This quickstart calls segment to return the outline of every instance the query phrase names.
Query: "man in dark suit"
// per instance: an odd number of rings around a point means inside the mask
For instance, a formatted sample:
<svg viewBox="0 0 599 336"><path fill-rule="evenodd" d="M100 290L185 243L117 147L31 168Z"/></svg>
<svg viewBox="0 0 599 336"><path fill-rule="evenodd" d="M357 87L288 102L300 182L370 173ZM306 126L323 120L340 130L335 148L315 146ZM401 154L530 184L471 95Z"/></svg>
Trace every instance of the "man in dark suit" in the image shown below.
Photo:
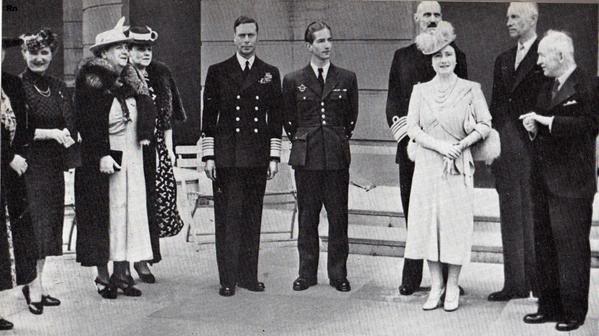
<svg viewBox="0 0 599 336"><path fill-rule="evenodd" d="M305 32L306 47L311 54L310 64L304 68L286 75L283 81L283 96L285 115L284 127L292 142L289 164L295 169L295 178L298 192L299 218L299 235L298 239L299 261L299 277L293 282L293 289L297 291L304 290L316 284L319 254L319 236L318 231L319 217L323 203L327 212L329 225L328 260L327 266L330 285L341 291L351 291L347 275L346 265L348 254L348 197L350 154L349 140L353 132L358 114L358 91L356 75L352 72L331 64L330 59L332 46L330 26L321 21L310 23Z"/></svg>
<svg viewBox="0 0 599 336"><path fill-rule="evenodd" d="M408 223L409 200L414 169L414 163L408 158L407 147L409 140L407 136L407 117L409 102L411 96L413 85L431 80L435 75L432 65L432 55L424 55L413 42L409 46L399 49L395 52L389 76L388 94L386 108L386 116L388 124L391 128L394 138L398 142L396 160L399 166L400 194L406 222ZM423 1L418 6L414 18L419 28L419 33L433 33L442 17L440 4L435 1ZM402 283L399 289L401 295L412 295L420 286L422 276L423 260L404 259L404 264L402 276ZM456 59L457 63L455 73L460 77L466 79L467 75L466 57L462 51L458 49L456 45L451 43L456 52Z"/></svg>
<svg viewBox="0 0 599 336"><path fill-rule="evenodd" d="M544 84L540 91L536 110L521 116L525 129L529 132L533 145L532 188L537 276L540 280L538 312L524 316L525 323L540 323L557 321L556 330L567 331L576 329L583 324L587 313L590 275L590 246L589 237L591 225L593 199L596 191L596 172L595 149L596 138L599 127L599 115L596 104L596 95L590 80L581 69L576 67L572 40L566 33L550 30L540 42L538 49L538 63L542 68L545 75L553 80Z"/></svg>
<svg viewBox="0 0 599 336"><path fill-rule="evenodd" d="M237 48L237 54L221 63L210 66L207 73L204 94L204 108L202 120L202 153L206 174L213 182L217 260L221 287L218 293L223 296L235 295L235 285L252 291L264 291L265 285L257 279L258 258L262 210L266 181L274 177L277 172L280 158L282 125L280 76L277 68L266 63L255 56L255 48L258 37L258 23L253 19L241 15L234 23L234 42Z"/></svg>
<svg viewBox="0 0 599 336"><path fill-rule="evenodd" d="M492 170L496 180L496 188L499 195L502 240L504 261L504 287L499 291L491 293L488 297L488 301L507 301L513 298L526 298L531 290L536 294L534 242L530 177L531 161L531 144L526 131L522 128L519 116L533 110L541 85L546 79L540 66L536 65L538 41L536 31L538 8L536 3L520 3L516 2L509 5L507 13L507 25L510 36L517 40L517 45L499 55L495 62L492 100L490 108L494 126L501 136L501 157L493 163Z"/></svg>

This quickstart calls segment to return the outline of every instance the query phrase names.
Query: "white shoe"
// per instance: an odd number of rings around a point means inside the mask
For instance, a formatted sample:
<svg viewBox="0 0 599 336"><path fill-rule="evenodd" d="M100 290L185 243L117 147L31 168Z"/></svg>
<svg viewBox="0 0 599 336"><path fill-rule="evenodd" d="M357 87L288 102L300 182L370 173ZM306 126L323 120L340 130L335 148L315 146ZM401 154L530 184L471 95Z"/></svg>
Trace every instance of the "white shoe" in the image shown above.
<svg viewBox="0 0 599 336"><path fill-rule="evenodd" d="M459 301L460 295L459 289L455 289L457 290L453 291L454 295L450 295L450 293L448 290L446 293L443 308L444 306L444 310L448 312L452 312L458 309L459 305Z"/></svg>
<svg viewBox="0 0 599 336"><path fill-rule="evenodd" d="M422 308L422 309L426 311L433 310L439 308L442 304L441 299L445 291L445 288L443 288L439 290L431 289L431 290L427 299Z"/></svg>

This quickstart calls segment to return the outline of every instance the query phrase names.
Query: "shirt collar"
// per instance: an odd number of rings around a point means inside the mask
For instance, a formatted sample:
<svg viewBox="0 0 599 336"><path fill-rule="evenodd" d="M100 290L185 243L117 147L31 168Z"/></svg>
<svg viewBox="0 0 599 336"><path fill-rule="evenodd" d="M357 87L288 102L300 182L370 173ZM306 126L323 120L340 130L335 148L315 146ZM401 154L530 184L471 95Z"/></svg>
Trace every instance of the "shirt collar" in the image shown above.
<svg viewBox="0 0 599 336"><path fill-rule="evenodd" d="M243 71L246 65L246 61L249 61L250 71L253 66L253 64L255 60L255 55L253 55L248 59L247 59L243 57L238 53L236 53L237 60L241 68Z"/></svg>
<svg viewBox="0 0 599 336"><path fill-rule="evenodd" d="M576 69L576 65L574 65L566 70L562 75L556 78L558 81L559 79L559 85L558 90L561 89L566 81L574 71Z"/></svg>
<svg viewBox="0 0 599 336"><path fill-rule="evenodd" d="M331 64L332 63L328 62L323 66L322 65L323 73L323 78L326 82L327 75ZM310 62L310 65L317 78L318 76L318 65L317 67L314 63Z"/></svg>
<svg viewBox="0 0 599 336"><path fill-rule="evenodd" d="M530 49L532 45L536 40L537 39L537 35L535 33L533 36L526 41L522 43L520 42L518 42L518 49L520 49L523 45L524 49L524 55L526 55Z"/></svg>

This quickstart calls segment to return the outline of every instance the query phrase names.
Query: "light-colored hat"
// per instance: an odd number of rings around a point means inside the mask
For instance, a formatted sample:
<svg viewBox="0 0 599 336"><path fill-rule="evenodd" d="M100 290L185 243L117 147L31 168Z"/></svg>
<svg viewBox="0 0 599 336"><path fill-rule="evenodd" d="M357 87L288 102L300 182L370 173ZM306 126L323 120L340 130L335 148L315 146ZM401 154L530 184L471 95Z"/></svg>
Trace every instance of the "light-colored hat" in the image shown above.
<svg viewBox="0 0 599 336"><path fill-rule="evenodd" d="M432 33L423 32L416 37L415 41L418 48L423 54L427 55L431 55L436 53L451 43L456 39L456 35L453 27L450 22L444 21L440 21L437 25L436 30Z"/></svg>
<svg viewBox="0 0 599 336"><path fill-rule="evenodd" d="M129 42L130 38L125 35L124 32L127 29L124 27L125 17L121 17L113 29L102 32L96 35L95 40L95 44L88 49L95 53L99 49L107 46L113 44L124 42Z"/></svg>
<svg viewBox="0 0 599 336"><path fill-rule="evenodd" d="M130 42L135 44L152 45L154 44L158 37L158 33L147 26L132 26L124 33L130 38Z"/></svg>

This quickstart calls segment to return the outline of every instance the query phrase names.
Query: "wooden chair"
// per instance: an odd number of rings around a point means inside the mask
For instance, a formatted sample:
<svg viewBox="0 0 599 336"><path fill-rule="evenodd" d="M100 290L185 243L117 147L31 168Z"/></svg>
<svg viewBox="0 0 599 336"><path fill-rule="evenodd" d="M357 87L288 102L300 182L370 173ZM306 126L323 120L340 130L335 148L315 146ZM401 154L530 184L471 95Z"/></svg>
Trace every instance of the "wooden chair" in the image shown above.
<svg viewBox="0 0 599 336"><path fill-rule="evenodd" d="M292 239L296 215L298 211L297 194L291 167L286 163L289 156L289 144L284 146L278 173L273 180L267 182L264 199L264 208L278 208L286 206L290 206L292 211L290 226L290 239ZM201 160L199 159L201 151L200 143L195 146L176 146L177 162L177 167L182 168L195 168L198 172L203 170ZM199 208L213 207L214 197L211 183L202 183L206 181L199 181L197 185L201 185L198 192L183 190L183 192L189 195L194 195L195 201L191 213L192 220ZM186 241L189 241L191 233L191 222L188 227ZM278 234L284 232L274 231L263 231L264 234Z"/></svg>

